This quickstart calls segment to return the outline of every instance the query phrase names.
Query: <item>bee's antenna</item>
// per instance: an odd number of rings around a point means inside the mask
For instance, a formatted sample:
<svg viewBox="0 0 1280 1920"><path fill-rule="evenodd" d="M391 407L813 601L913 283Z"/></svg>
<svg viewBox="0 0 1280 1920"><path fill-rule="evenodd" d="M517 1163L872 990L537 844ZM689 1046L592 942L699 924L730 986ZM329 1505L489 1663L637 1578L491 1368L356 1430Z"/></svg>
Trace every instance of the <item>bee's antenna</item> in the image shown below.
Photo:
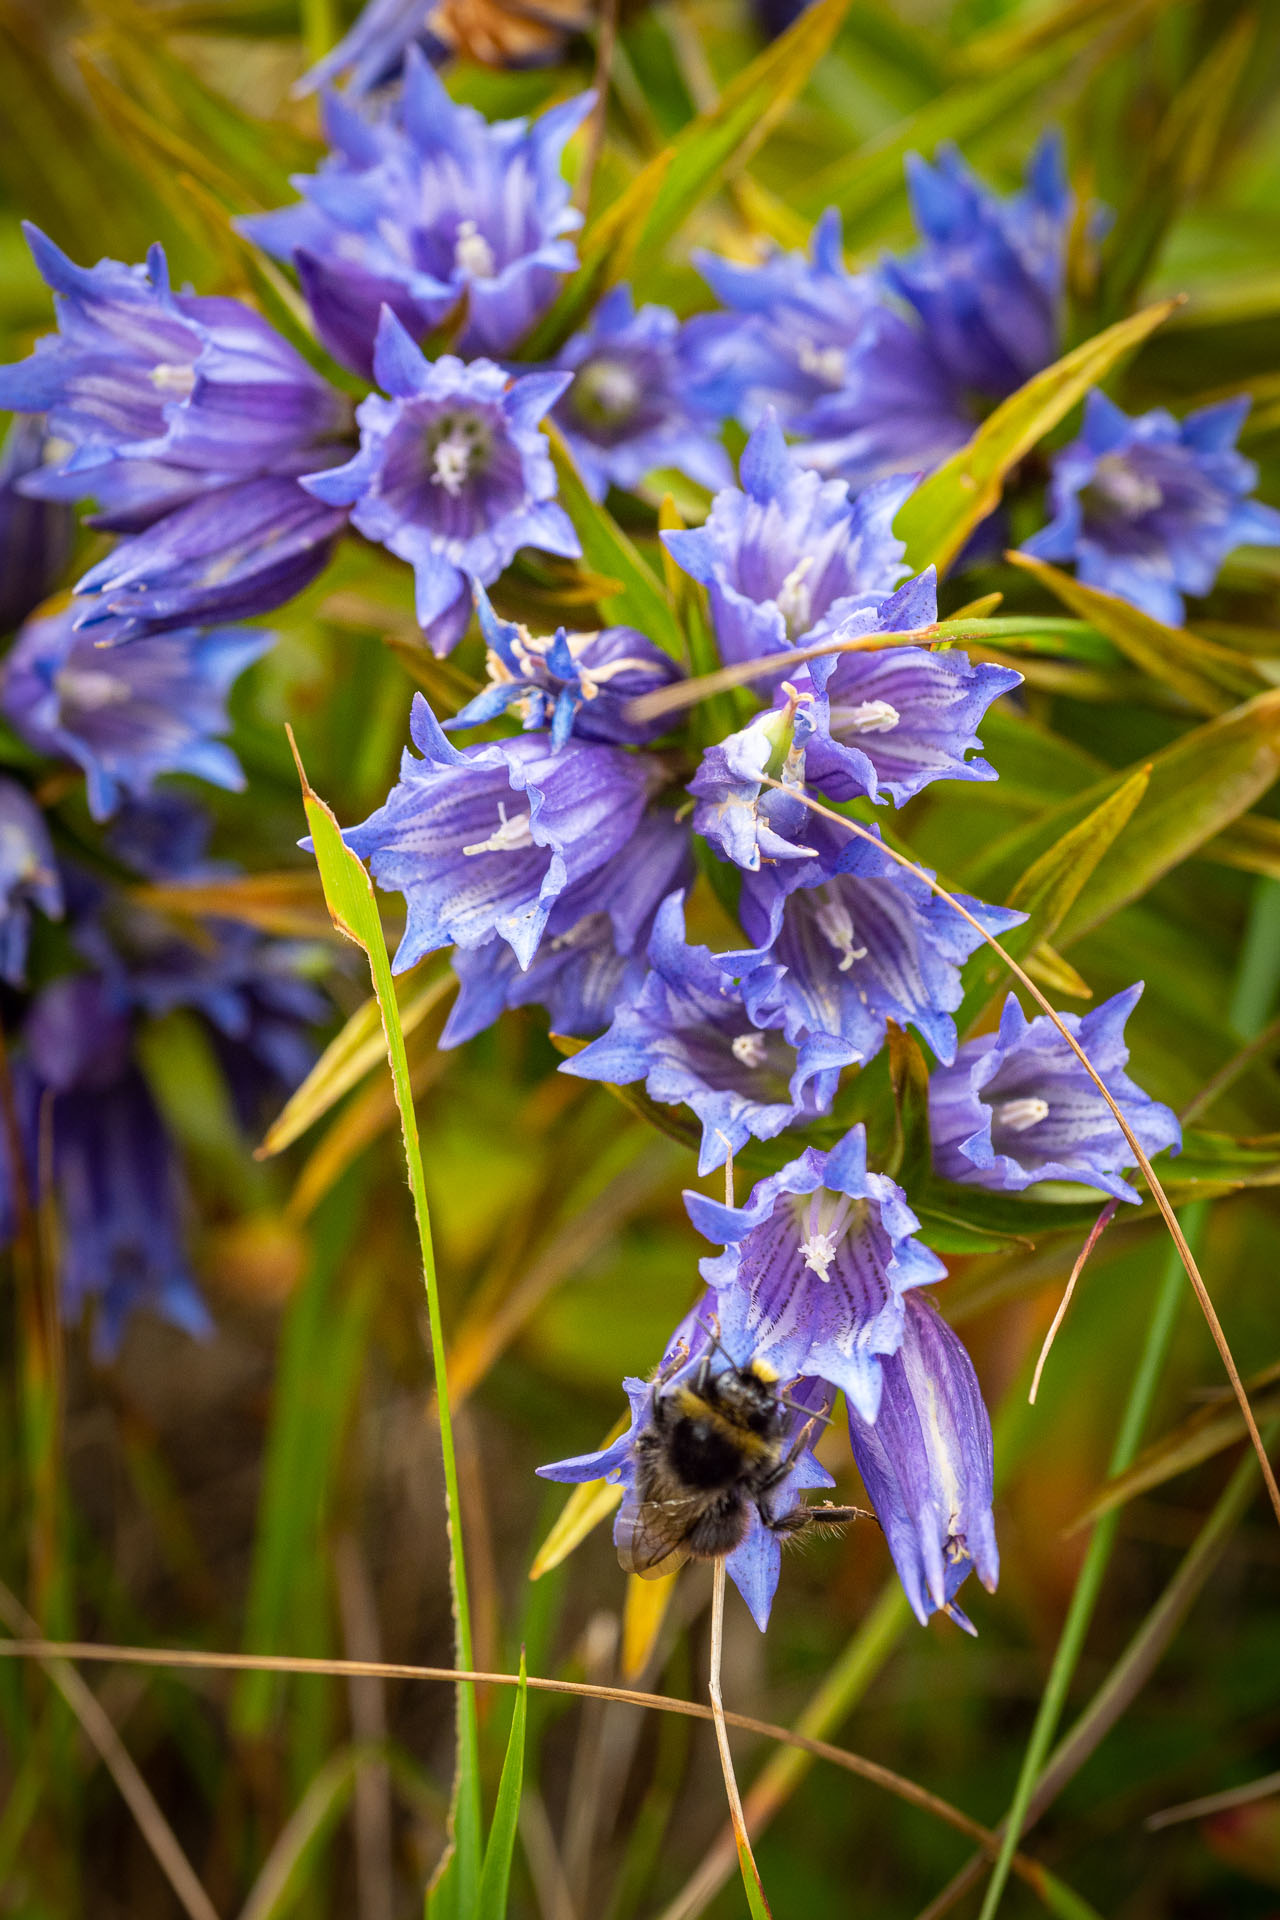
<svg viewBox="0 0 1280 1920"><path fill-rule="evenodd" d="M714 1348L720 1350L737 1373L742 1371L720 1338L717 1327L698 1316L696 1323L708 1336Z"/></svg>

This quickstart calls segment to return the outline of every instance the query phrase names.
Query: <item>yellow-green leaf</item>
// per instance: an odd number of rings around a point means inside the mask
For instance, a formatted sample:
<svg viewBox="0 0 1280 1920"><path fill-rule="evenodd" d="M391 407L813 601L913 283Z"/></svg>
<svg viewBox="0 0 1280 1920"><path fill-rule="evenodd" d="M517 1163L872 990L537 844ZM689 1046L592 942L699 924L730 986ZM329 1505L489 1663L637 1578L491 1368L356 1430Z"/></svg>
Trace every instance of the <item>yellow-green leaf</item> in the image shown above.
<svg viewBox="0 0 1280 1920"><path fill-rule="evenodd" d="M621 1485L602 1480L574 1486L562 1510L533 1559L528 1577L535 1581L562 1563L576 1548L620 1503L623 1491ZM623 1429L620 1421L605 1444L609 1444Z"/></svg>
<svg viewBox="0 0 1280 1920"><path fill-rule="evenodd" d="M661 581L604 505L593 500L585 488L568 448L550 422L546 426L558 475L560 500L581 539L586 565L621 586L617 597L599 601L601 617L608 624L630 624L640 629L677 660L683 657L683 645L678 620Z"/></svg>

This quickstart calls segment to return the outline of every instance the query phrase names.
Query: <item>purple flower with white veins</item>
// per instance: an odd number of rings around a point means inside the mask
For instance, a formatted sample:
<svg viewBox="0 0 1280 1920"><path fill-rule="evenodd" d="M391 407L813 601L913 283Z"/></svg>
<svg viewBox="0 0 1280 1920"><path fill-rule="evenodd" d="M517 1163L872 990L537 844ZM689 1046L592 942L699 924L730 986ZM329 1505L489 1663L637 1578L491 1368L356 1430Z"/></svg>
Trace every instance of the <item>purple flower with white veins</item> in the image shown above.
<svg viewBox="0 0 1280 1920"><path fill-rule="evenodd" d="M110 817L124 795L144 796L161 773L185 773L235 791L244 787L244 775L232 750L214 736L230 729L226 698L237 676L272 644L273 635L260 629L233 628L172 632L107 652L75 626L75 601L56 612L29 621L19 635L0 677L0 706L17 731L38 751L72 760L85 771L89 811L96 821Z"/></svg>
<svg viewBox="0 0 1280 1920"><path fill-rule="evenodd" d="M784 706L756 717L748 726L705 750L699 770L687 788L697 798L692 827L726 859L749 871L758 872L762 861L815 858L814 850L799 842L810 813L797 793L805 788L806 746L814 730L813 696L784 681L779 694ZM765 784L766 776L781 780L790 792Z"/></svg>
<svg viewBox="0 0 1280 1920"><path fill-rule="evenodd" d="M913 646L846 651L814 658L805 669L815 689L814 732L806 751L806 771L810 784L836 800L889 797L899 806L936 779L994 780L997 773L984 759L965 757L982 743L973 731L994 699L1022 682L1020 673L994 665L973 663L963 650L932 651ZM853 614L838 632L841 639L894 631L917 631L937 620L936 581L932 566L878 607Z"/></svg>
<svg viewBox="0 0 1280 1920"><path fill-rule="evenodd" d="M715 1353L706 1315L715 1308L711 1294L677 1327L654 1378L646 1382L633 1377L623 1380L632 1415L627 1431L606 1448L537 1469L541 1478L575 1485L602 1479L623 1486L623 1498L614 1524L614 1541L624 1565L644 1559L643 1571L650 1576L677 1567L688 1555L688 1549L676 1549L660 1564L646 1557L637 1534L643 1500L637 1484L642 1474L641 1457L653 1440L656 1421L679 1405L682 1389L697 1384L706 1374L713 1381L733 1371L723 1356ZM746 1504L744 1536L725 1557L725 1566L761 1632L767 1627L781 1565L780 1530L767 1525L757 1503ZM834 1481L806 1444L799 1444L791 1471L761 1498L765 1511L774 1522L793 1510L803 1489L830 1487ZM785 1455L795 1450L809 1413L821 1413L826 1396L819 1381L794 1380L786 1392L788 1428L782 1442ZM736 1365L748 1367L752 1356L745 1353Z"/></svg>
<svg viewBox="0 0 1280 1920"><path fill-rule="evenodd" d="M498 618L481 583L471 582L479 621L486 644L489 685L443 726L447 732L481 724L511 713L526 731L548 729L557 748L571 736L615 744L642 745L665 731L669 723L663 719L638 725L625 719L624 710L628 702L683 677L677 664L635 628L617 627L582 633L559 628L553 636L534 636L522 625Z"/></svg>
<svg viewBox="0 0 1280 1920"><path fill-rule="evenodd" d="M964 1346L927 1297L915 1292L906 1295L900 1345L880 1362L882 1384L877 1417L870 1423L851 1399L848 1404L851 1446L913 1612L923 1625L934 1611L943 1611L968 1633L976 1631L953 1597L972 1570L989 1592L998 1585L999 1561L992 1516L993 1454L990 1422L973 1366Z"/></svg>
<svg viewBox="0 0 1280 1920"><path fill-rule="evenodd" d="M601 302L587 328L570 339L557 357L557 366L573 371L573 383L556 407L555 418L569 444L585 484L594 498L601 500L610 485L633 490L655 469L674 467L711 491L731 484L732 474L727 454L717 438L723 414L713 385L700 376L697 356L690 351L688 331L668 308L647 304L635 311L629 287L617 286Z"/></svg>
<svg viewBox="0 0 1280 1920"><path fill-rule="evenodd" d="M502 354L514 348L551 301L563 275L578 266L570 235L582 224L560 170L564 145L592 108L594 95L583 93L548 109L531 125L522 119L489 124L476 109L455 103L418 49L408 49L401 98L371 122L331 95L324 102L326 129L334 150L315 175L292 180L304 199L294 206L239 220L240 229L272 256L295 263L321 339L340 362L369 377L382 306L388 305L417 340L458 315L462 324L455 345L462 354Z"/></svg>
<svg viewBox="0 0 1280 1920"><path fill-rule="evenodd" d="M698 1175L707 1174L744 1146L749 1138L772 1139L793 1123L810 1121L829 1109L848 1050L820 1035L799 1056L780 1030L784 1013L776 995L780 971L763 956L751 955L735 979L727 958L686 944L682 892L667 898L658 912L648 950L650 970L634 999L621 1005L608 1032L559 1067L565 1074L623 1085L643 1080L651 1100L670 1105L686 1104L703 1126Z"/></svg>
<svg viewBox="0 0 1280 1920"><path fill-rule="evenodd" d="M403 972L432 950L451 944L471 950L498 938L508 943L523 969L532 961L555 903L575 884L600 871L627 846L663 773L651 759L608 746L572 741L556 752L545 734L530 734L459 750L447 739L421 693L414 695L410 733L423 758L405 749L398 782L381 808L343 836L385 890L403 892L409 915L394 967ZM578 896L579 917L589 912L590 889Z"/></svg>
<svg viewBox="0 0 1280 1920"><path fill-rule="evenodd" d="M708 587L720 654L729 665L822 638L858 610L879 605L903 576L903 543L891 532L894 515L915 484L912 476L883 481L852 498L843 481L826 481L802 466L786 443L771 411L751 436L740 462L741 489L728 488L716 496L704 527L661 535L676 564Z"/></svg>
<svg viewBox="0 0 1280 1920"><path fill-rule="evenodd" d="M470 575L488 585L500 574L523 545L574 558L582 553L578 538L564 510L555 502L556 476L539 422L566 387L569 375L538 372L514 379L488 359L466 363L449 354L429 363L392 312L384 308L377 335L374 374L391 399L371 394L356 410L362 438L359 452L344 466L306 478L307 489L332 507L350 507L352 524L369 539L383 544L414 567L417 616L436 653L447 653L467 629L471 608Z"/></svg>
<svg viewBox="0 0 1280 1920"><path fill-rule="evenodd" d="M61 919L63 911L63 891L44 815L23 788L8 778L0 778L0 978L12 986L23 985L32 906L49 918Z"/></svg>
<svg viewBox="0 0 1280 1920"><path fill-rule="evenodd" d="M915 1027L942 1062L955 1057L956 1031L951 1015L963 999L959 969L983 938L916 874L901 867L884 849L814 814L805 828L806 842L818 852L815 861L793 862L744 877L741 922L755 948L751 953L723 955L723 962L739 969L771 963L782 970L770 1003L782 1007L785 1033L806 1066L815 1046L826 1062L834 1056L841 1064L869 1062L883 1045L887 1021ZM989 933L998 933L1022 922L1023 914L958 895L958 899Z"/></svg>
<svg viewBox="0 0 1280 1920"><path fill-rule="evenodd" d="M633 997L643 983L647 967L645 955L658 907L670 892L692 883L693 869L689 825L665 808L649 807L624 846L603 869L585 876L555 901L537 950L524 970L506 943L491 941L481 947L455 951L453 963L460 989L441 1036L441 1047L456 1046L493 1023L506 1008L537 1004L547 1009L552 1033L584 1037L599 1034L610 1024L620 1003Z"/></svg>
<svg viewBox="0 0 1280 1920"><path fill-rule="evenodd" d="M1236 450L1236 439L1250 406L1247 396L1197 410L1180 421L1161 408L1131 419L1097 389L1087 396L1082 434L1055 457L1049 498L1054 518L1023 545L1028 553L1052 561L1073 561L1082 582L1125 599L1165 625L1180 626L1185 618L1184 596L1209 593L1226 556L1239 545L1280 545L1280 511L1248 497L1257 480L1257 467Z"/></svg>
<svg viewBox="0 0 1280 1920"><path fill-rule="evenodd" d="M1066 1181L1094 1187L1119 1199L1137 1203L1140 1197L1121 1176L1134 1162L1134 1154L1104 1098L1070 1046L1046 1015L1028 1021L1014 995L1008 996L998 1030L964 1043L951 1064L936 1071L930 1080L930 1125L935 1168L942 1177L997 1190L1018 1191L1042 1181ZM1168 1107L1151 1099L1123 1072L1129 1056L1123 1029L1143 990L1140 982L1084 1015L1062 1014L1063 1023L1081 1045L1149 1157L1181 1143L1180 1123Z"/></svg>
<svg viewBox="0 0 1280 1920"><path fill-rule="evenodd" d="M728 1207L692 1190L683 1194L694 1227L726 1251L699 1263L701 1274L716 1294L720 1338L735 1360L748 1354L782 1379L811 1374L840 1390L865 1420L875 1421L881 1402L881 1356L897 1352L903 1333L905 1297L910 1289L945 1278L943 1262L914 1238L920 1224L899 1187L886 1175L867 1171L865 1129L859 1124L827 1153L810 1148L775 1174L757 1183L745 1208Z"/></svg>

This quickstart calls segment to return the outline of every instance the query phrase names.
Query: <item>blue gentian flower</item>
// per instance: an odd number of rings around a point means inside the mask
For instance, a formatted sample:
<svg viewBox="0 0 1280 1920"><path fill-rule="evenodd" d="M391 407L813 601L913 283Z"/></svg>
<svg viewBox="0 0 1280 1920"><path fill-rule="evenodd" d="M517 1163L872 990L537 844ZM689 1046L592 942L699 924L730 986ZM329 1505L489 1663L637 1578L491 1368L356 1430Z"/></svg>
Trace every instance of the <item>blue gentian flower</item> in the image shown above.
<svg viewBox="0 0 1280 1920"><path fill-rule="evenodd" d="M573 740L557 751L544 734L524 734L492 744L455 749L420 693L414 697L410 732L423 757L404 751L399 781L382 807L344 836L383 888L404 893L409 916L394 966L401 972L441 946L480 947L498 938L507 942L523 968L532 961L555 903L585 877L597 874L626 846L662 776L655 763L612 747ZM578 918L590 911L590 888L576 895Z"/></svg>
<svg viewBox="0 0 1280 1920"><path fill-rule="evenodd" d="M184 1239L185 1189L173 1144L133 1058L127 1012L102 981L83 975L57 980L38 995L25 1024L24 1090L34 1145L40 1104L48 1100L53 1194L59 1217L59 1290L63 1314L70 1322L79 1319L90 1301L95 1306L94 1347L99 1359L112 1358L131 1312L145 1306L197 1337L211 1332L211 1322L191 1270Z"/></svg>
<svg viewBox="0 0 1280 1920"><path fill-rule="evenodd" d="M22 489L22 482L43 470L48 444L43 422L37 417L16 419L0 448L0 635L15 631L35 608L53 591L70 556L75 525L72 513L62 504L29 497Z"/></svg>
<svg viewBox="0 0 1280 1920"><path fill-rule="evenodd" d="M662 903L648 948L650 971L635 999L621 1004L607 1033L560 1066L565 1074L623 1085L643 1080L651 1100L670 1105L686 1104L703 1125L698 1174L708 1174L753 1138L772 1139L791 1124L808 1121L829 1110L845 1052L819 1038L800 1060L782 1032L783 1011L777 997L778 969L754 954L735 978L727 962L704 947L686 945L682 894L678 892Z"/></svg>
<svg viewBox="0 0 1280 1920"><path fill-rule="evenodd" d="M23 985L32 906L51 919L62 918L64 893L44 815L23 788L10 779L0 777L0 978L13 987Z"/></svg>
<svg viewBox="0 0 1280 1920"><path fill-rule="evenodd" d="M805 672L816 690L813 737L807 743L806 770L810 784L840 802L862 795L875 799L888 796L899 806L936 779L994 780L997 772L982 758L967 756L982 745L974 730L995 698L1020 684L1022 676L1012 669L972 662L962 649L934 651L912 646L833 653L810 661ZM841 638L900 631L917 631L937 620L936 579L932 566L879 606L852 615L838 630Z"/></svg>
<svg viewBox="0 0 1280 1920"><path fill-rule="evenodd" d="M930 349L961 391L991 400L1005 397L1054 360L1060 350L1067 242L1073 206L1061 138L1047 133L1031 155L1024 191L1004 200L985 187L950 144L939 149L932 167L916 154L907 156L908 189L921 244L913 253L886 262L882 270L886 284L918 314Z"/></svg>
<svg viewBox="0 0 1280 1920"><path fill-rule="evenodd" d="M684 570L708 587L720 655L727 664L756 658L824 636L857 610L877 604L893 591L903 573L903 544L891 532L894 516L914 484L909 476L883 481L852 498L843 481L825 481L803 467L785 443L776 419L770 412L752 434L740 463L741 490L730 488L718 493L703 528L662 534L670 554Z"/></svg>
<svg viewBox="0 0 1280 1920"><path fill-rule="evenodd" d="M602 499L609 486L633 490L655 469L674 468L712 491L732 483L732 470L718 435L724 412L713 385L705 382L687 330L669 309L647 303L636 312L629 287L617 286L600 303L588 327L571 338L559 354L556 365L573 373L573 383L557 406L554 417L569 444L585 484L594 498Z"/></svg>
<svg viewBox="0 0 1280 1920"><path fill-rule="evenodd" d="M993 1455L990 1421L971 1360L960 1340L927 1297L914 1291L905 1297L900 1346L880 1361L882 1384L877 1418L870 1422L851 1398L848 1403L850 1439L857 1465L882 1526L908 1601L922 1625L934 1611L944 1611L967 1632L976 1631L953 1597L972 1570L989 1592L998 1585L999 1561L992 1515Z"/></svg>
<svg viewBox="0 0 1280 1920"><path fill-rule="evenodd" d="M635 628L615 627L578 634L559 627L553 636L533 636L525 626L498 618L480 582L471 582L481 630L486 643L489 685L443 726L448 731L484 724L505 714L517 718L526 731L548 730L556 748L571 736L614 744L644 744L666 730L666 720L636 724L623 717L628 702L682 677L680 669L671 658Z"/></svg>
<svg viewBox="0 0 1280 1920"><path fill-rule="evenodd" d="M886 1175L867 1171L865 1129L859 1124L827 1153L811 1148L754 1187L745 1208L735 1208L687 1190L684 1203L697 1230L726 1250L699 1263L701 1274L715 1293L720 1337L735 1362L750 1356L782 1380L812 1374L840 1390L865 1421L875 1421L881 1404L881 1357L896 1352L903 1338L905 1297L910 1289L945 1278L943 1262L914 1238L920 1226L901 1189Z"/></svg>
<svg viewBox="0 0 1280 1920"><path fill-rule="evenodd" d="M458 325L454 345L465 355L505 353L516 345L553 298L561 277L578 265L570 235L582 224L560 170L564 143L592 108L593 95L581 94L546 111L532 125L517 119L491 125L472 107L455 104L418 49L408 49L400 102L373 123L332 97L325 104L326 129L335 150L315 176L295 178L301 204L239 221L240 229L270 254L295 263L321 339L340 362L367 377L372 373L381 309L386 304L418 340L448 321Z"/></svg>
<svg viewBox="0 0 1280 1920"><path fill-rule="evenodd" d="M1082 582L1127 600L1157 620L1178 627L1185 617L1184 595L1204 595L1211 589L1225 557L1239 545L1280 545L1280 512L1248 497L1257 481L1257 466L1236 451L1236 440L1250 404L1246 396L1195 411L1179 422L1163 408L1130 418L1097 389L1087 396L1082 434L1055 457L1049 499L1054 518L1024 544L1026 551L1042 559L1073 562Z"/></svg>
<svg viewBox="0 0 1280 1920"><path fill-rule="evenodd" d="M795 451L801 462L860 486L905 471L931 469L970 438L973 422L963 396L920 328L886 301L884 283L876 273L849 274L843 261L840 215L830 209L814 227L811 259L779 251L759 266L748 266L707 254L694 254L695 262L728 312L696 317L688 326L689 347L706 381L744 425L754 429L770 407L800 443Z"/></svg>
<svg viewBox="0 0 1280 1920"><path fill-rule="evenodd" d="M887 1021L916 1029L941 1061L953 1060L958 1039L951 1015L963 999L959 968L981 942L981 935L930 890L924 878L904 869L876 844L843 831L820 816L811 816L804 836L819 858L786 863L744 878L740 918L755 951L726 956L726 963L739 968L770 963L783 969L775 992L787 1038L807 1065L812 1047L843 1064L868 1062L883 1046ZM1022 921L1022 914L956 895L987 931L996 934Z"/></svg>
<svg viewBox="0 0 1280 1920"><path fill-rule="evenodd" d="M637 1518L636 1481L636 1443L652 1424L656 1395L678 1393L681 1385L702 1370L712 1344L706 1316L715 1309L711 1294L677 1327L653 1380L624 1379L632 1416L626 1432L605 1449L538 1468L539 1477L571 1485L604 1479L623 1486L623 1499L615 1519L614 1540L620 1551L627 1551ZM753 1507L744 1539L725 1559L725 1565L761 1632L766 1629L780 1572L781 1549L778 1535L766 1528ZM806 1446L799 1453L792 1471L769 1495L771 1512L780 1516L794 1507L804 1489L832 1487L832 1477ZM818 1381L802 1380L791 1383L786 1395L793 1409L789 1439L795 1441L808 1412L820 1412L824 1403L823 1389ZM714 1373L730 1363L719 1356L710 1362Z"/></svg>
<svg viewBox="0 0 1280 1920"><path fill-rule="evenodd" d="M361 449L345 466L308 477L306 487L329 506L350 506L352 523L367 537L386 546L414 566L417 616L437 653L447 653L467 628L472 603L468 575L488 585L524 545L575 558L582 549L565 511L555 502L556 476L539 422L563 391L569 375L539 372L514 379L490 360L464 362L449 354L429 363L390 310L384 309L378 331L374 372L391 399L372 394L358 406Z"/></svg>
<svg viewBox="0 0 1280 1920"><path fill-rule="evenodd" d="M237 676L273 642L271 634L257 629L233 628L168 633L114 650L100 649L89 632L77 631L74 600L57 611L29 621L20 634L0 677L0 707L18 732L38 751L72 760L85 771L89 809L97 821L110 817L124 794L145 795L160 774L183 772L236 791L244 787L244 776L234 753L215 736L228 730L227 695Z"/></svg>
<svg viewBox="0 0 1280 1920"><path fill-rule="evenodd" d="M298 453L312 453L346 429L350 406L260 315L236 300L172 293L163 248L153 246L143 267L107 260L87 269L76 266L34 226L24 228L38 268L54 294L59 332L41 339L28 361L0 369L0 406L47 415L49 436L66 444L66 458L31 477L27 490L77 498L97 492L101 468L123 461L126 475L106 478L108 518L125 516L134 527L205 490L218 475L222 480L281 471Z"/></svg>
<svg viewBox="0 0 1280 1920"><path fill-rule="evenodd" d="M762 860L816 858L814 851L802 843L804 826L811 815L798 795L805 785L807 743L814 729L813 696L786 682L778 698L785 703L776 710L757 716L748 726L705 750L698 772L687 788L699 801L693 812L692 828L717 849L721 857L751 872L759 871ZM781 780L789 792L764 784L765 776Z"/></svg>
<svg viewBox="0 0 1280 1920"><path fill-rule="evenodd" d="M554 902L537 950L525 970L505 942L493 941L474 949L459 949L452 960L460 989L441 1036L441 1047L456 1046L493 1023L505 1009L538 1004L548 1011L552 1033L584 1037L600 1034L612 1021L619 1006L636 995L647 971L646 952L659 906L667 895L692 883L693 867L688 824L664 808L647 809L627 842L606 867L579 880Z"/></svg>
<svg viewBox="0 0 1280 1920"><path fill-rule="evenodd" d="M1078 1058L1046 1015L1028 1021L1014 995L1008 996L998 1030L964 1043L953 1061L934 1073L930 1082L930 1123L935 1168L946 1178L993 1189L1018 1191L1041 1181L1067 1181L1094 1187L1119 1199L1137 1203L1140 1197L1121 1176L1134 1163L1133 1152L1105 1101ZM1123 1071L1129 1057L1123 1028L1143 989L1138 983L1083 1016L1063 1014L1063 1023L1081 1045L1149 1157L1181 1143L1180 1125L1170 1108L1149 1098Z"/></svg>

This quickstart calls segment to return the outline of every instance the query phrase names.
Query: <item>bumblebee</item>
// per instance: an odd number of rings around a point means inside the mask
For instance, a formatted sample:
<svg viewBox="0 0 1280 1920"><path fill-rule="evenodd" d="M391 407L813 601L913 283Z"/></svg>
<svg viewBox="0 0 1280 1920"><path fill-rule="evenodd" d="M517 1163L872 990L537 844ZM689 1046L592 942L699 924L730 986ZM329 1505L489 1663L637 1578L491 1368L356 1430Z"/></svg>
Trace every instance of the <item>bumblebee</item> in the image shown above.
<svg viewBox="0 0 1280 1920"><path fill-rule="evenodd" d="M655 1383L652 1419L636 1438L634 1487L620 1511L614 1536L622 1569L649 1579L669 1574L689 1559L715 1559L730 1553L747 1537L753 1508L769 1532L792 1537L816 1526L841 1525L866 1514L861 1508L797 1505L776 1513L771 1496L793 1469L819 1421L826 1417L790 1403L764 1367L758 1361L713 1372L710 1352L690 1379L667 1385L684 1361L679 1357ZM791 1421L797 1412L809 1415L788 1443Z"/></svg>

